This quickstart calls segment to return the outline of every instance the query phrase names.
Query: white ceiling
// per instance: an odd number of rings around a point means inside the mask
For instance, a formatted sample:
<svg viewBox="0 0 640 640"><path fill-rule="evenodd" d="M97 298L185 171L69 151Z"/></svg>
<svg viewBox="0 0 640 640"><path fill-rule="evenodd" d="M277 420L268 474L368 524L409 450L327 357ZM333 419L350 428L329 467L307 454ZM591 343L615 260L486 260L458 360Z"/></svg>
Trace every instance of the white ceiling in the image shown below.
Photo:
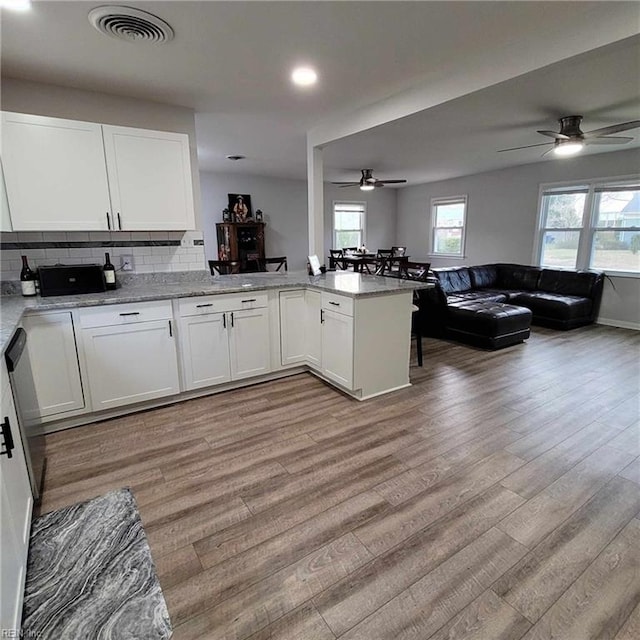
<svg viewBox="0 0 640 640"><path fill-rule="evenodd" d="M489 68L501 80L625 38L640 31L640 4L633 2L185 2L121 2L152 12L167 21L175 30L175 40L163 46L136 45L97 34L86 19L89 10L106 2L36 2L29 13L2 12L2 72L5 76L112 93L189 107L196 111L199 161L201 170L239 172L295 178L305 178L306 132L326 120L421 87L437 91L453 78L457 81L457 96L476 89ZM536 128L553 128L555 118L581 111L585 118L585 130L639 117L638 40L544 69L329 144L325 151L327 178L351 179L350 169L373 167L381 177L406 177L418 182L538 160L532 151L495 155L495 149L538 142ZM287 78L292 67L299 63L313 64L320 74L319 86L304 93L292 87ZM231 163L223 157L235 153L246 154L246 161Z"/></svg>

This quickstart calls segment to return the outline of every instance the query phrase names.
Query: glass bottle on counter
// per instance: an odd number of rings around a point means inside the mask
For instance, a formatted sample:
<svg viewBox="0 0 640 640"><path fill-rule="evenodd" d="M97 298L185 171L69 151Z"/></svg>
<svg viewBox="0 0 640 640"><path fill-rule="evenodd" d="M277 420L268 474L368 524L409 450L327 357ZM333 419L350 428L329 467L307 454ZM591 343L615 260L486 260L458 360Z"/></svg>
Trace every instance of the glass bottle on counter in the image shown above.
<svg viewBox="0 0 640 640"><path fill-rule="evenodd" d="M27 256L21 256L22 262L22 267L20 275L22 296L36 296L36 275L28 265Z"/></svg>
<svg viewBox="0 0 640 640"><path fill-rule="evenodd" d="M107 251L105 254L105 263L103 267L104 274L105 278L106 288L108 290L112 290L116 289L116 280L115 269L114 265L110 262L110 256Z"/></svg>

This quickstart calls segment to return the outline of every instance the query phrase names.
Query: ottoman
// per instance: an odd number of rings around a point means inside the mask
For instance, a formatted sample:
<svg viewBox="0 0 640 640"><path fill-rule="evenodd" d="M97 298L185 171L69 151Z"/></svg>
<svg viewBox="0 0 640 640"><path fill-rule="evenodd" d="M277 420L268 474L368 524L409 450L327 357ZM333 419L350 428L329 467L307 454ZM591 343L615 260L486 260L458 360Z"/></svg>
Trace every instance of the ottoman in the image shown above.
<svg viewBox="0 0 640 640"><path fill-rule="evenodd" d="M532 312L527 308L508 304L486 301L456 303L448 306L447 334L451 337L482 348L497 349L520 343L529 337L532 317Z"/></svg>

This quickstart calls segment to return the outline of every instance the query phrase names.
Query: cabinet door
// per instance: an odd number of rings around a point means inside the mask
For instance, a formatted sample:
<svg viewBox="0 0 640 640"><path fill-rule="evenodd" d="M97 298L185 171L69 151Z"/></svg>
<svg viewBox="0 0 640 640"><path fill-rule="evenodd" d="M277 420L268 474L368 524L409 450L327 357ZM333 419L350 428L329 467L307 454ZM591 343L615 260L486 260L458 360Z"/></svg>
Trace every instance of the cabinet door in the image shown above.
<svg viewBox="0 0 640 640"><path fill-rule="evenodd" d="M6 372L3 363L2 392L0 411L1 415L0 420L8 422L13 438L15 447L10 458L6 455L0 455L0 629L20 630L24 583L25 579L32 507L33 503L29 478L12 396ZM5 440L0 436L0 449L5 450Z"/></svg>
<svg viewBox="0 0 640 640"><path fill-rule="evenodd" d="M171 395L179 392L179 384L175 341L169 319L116 326L85 329L82 332L93 411L97 411Z"/></svg>
<svg viewBox="0 0 640 640"><path fill-rule="evenodd" d="M321 293L314 291L307 290L305 293L306 303L305 331L306 347L306 359L309 365L319 368L321 365L321 344L322 340L321 307Z"/></svg>
<svg viewBox="0 0 640 640"><path fill-rule="evenodd" d="M196 389L226 382L231 379L229 354L228 337L225 314L220 313L183 318L180 322L180 344L185 386L187 390Z"/></svg>
<svg viewBox="0 0 640 640"><path fill-rule="evenodd" d="M9 207L6 192L4 176L1 159L0 160L0 231L9 232L13 230L11 222Z"/></svg>
<svg viewBox="0 0 640 640"><path fill-rule="evenodd" d="M195 228L195 221L188 135L103 125L104 145L108 171L110 192L116 224L120 230L183 230Z"/></svg>
<svg viewBox="0 0 640 640"><path fill-rule="evenodd" d="M230 322L229 342L232 379L236 380L266 373L270 370L270 350L268 312L266 308L230 312L227 316Z"/></svg>
<svg viewBox="0 0 640 640"><path fill-rule="evenodd" d="M353 318L327 309L323 309L322 338L321 352L322 356L322 372L328 378L351 390L353 382Z"/></svg>
<svg viewBox="0 0 640 640"><path fill-rule="evenodd" d="M298 363L306 361L306 312L305 291L301 289L293 291L284 291L279 293L281 364L285 365Z"/></svg>
<svg viewBox="0 0 640 640"><path fill-rule="evenodd" d="M83 409L85 405L78 360L73 321L70 311L25 316L23 324L27 334L27 345L37 397L36 417L41 419L55 417L67 412ZM22 408L30 412L34 408Z"/></svg>
<svg viewBox="0 0 640 640"><path fill-rule="evenodd" d="M33 230L37 231L56 230L107 230L110 223L109 214L111 210L107 179L101 126L96 124L21 114L2 113L2 158L8 199L14 231Z"/></svg>

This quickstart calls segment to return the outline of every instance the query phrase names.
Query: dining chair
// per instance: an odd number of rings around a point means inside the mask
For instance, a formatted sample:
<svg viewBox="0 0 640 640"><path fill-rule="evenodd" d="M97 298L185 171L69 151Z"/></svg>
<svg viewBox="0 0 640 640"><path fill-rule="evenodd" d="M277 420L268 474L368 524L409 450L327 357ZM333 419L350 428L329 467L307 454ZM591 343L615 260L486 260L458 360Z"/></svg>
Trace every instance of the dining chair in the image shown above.
<svg viewBox="0 0 640 640"><path fill-rule="evenodd" d="M402 261L399 266L399 278L424 282L428 281L431 263L425 262L415 262L406 260L408 261Z"/></svg>
<svg viewBox="0 0 640 640"><path fill-rule="evenodd" d="M330 261L329 268L332 269L339 268L337 269L345 270L346 266L342 260L344 253L343 249L329 249L330 257Z"/></svg>
<svg viewBox="0 0 640 640"><path fill-rule="evenodd" d="M392 246L391 250L392 252L392 256L395 257L401 257L405 256L407 247L405 246Z"/></svg>
<svg viewBox="0 0 640 640"><path fill-rule="evenodd" d="M376 253L376 262L375 275L385 275L385 272L390 271L390 259L393 253L392 249L378 249Z"/></svg>
<svg viewBox="0 0 640 640"><path fill-rule="evenodd" d="M211 273L211 275L220 275L239 274L240 272L241 265L240 261L222 260L209 260L208 262Z"/></svg>
<svg viewBox="0 0 640 640"><path fill-rule="evenodd" d="M265 272L269 271L268 265L278 265L273 271L278 272L283 266L285 272L288 271L288 265L286 256L281 256L279 257L265 258L260 261L260 270Z"/></svg>

